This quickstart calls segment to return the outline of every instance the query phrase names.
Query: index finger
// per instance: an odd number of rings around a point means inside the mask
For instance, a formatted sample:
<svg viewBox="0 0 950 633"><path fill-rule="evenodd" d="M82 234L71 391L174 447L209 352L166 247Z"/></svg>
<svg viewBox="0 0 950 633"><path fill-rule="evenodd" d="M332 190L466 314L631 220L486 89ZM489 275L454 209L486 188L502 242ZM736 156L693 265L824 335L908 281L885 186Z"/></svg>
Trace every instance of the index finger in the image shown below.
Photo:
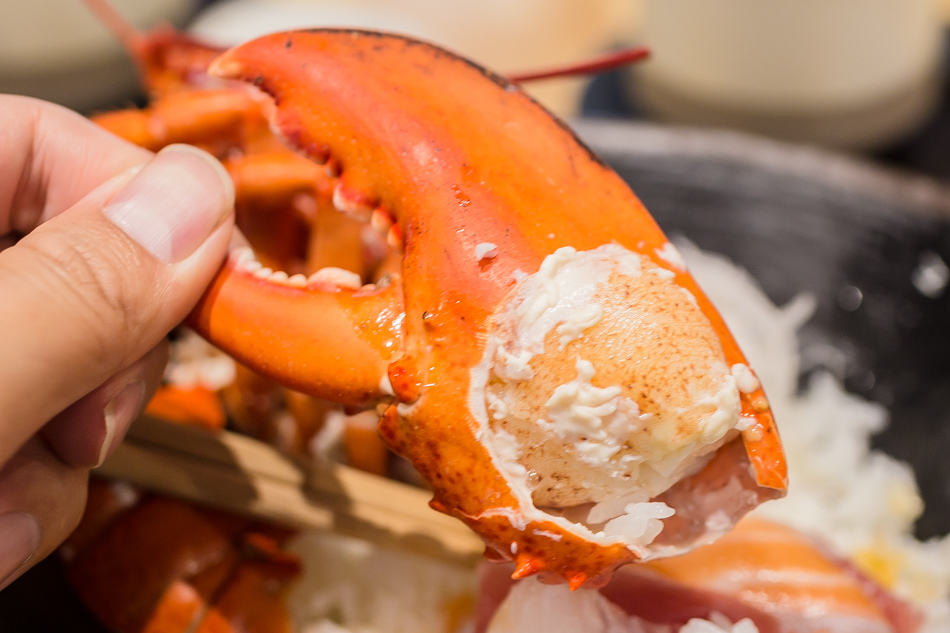
<svg viewBox="0 0 950 633"><path fill-rule="evenodd" d="M67 209L108 179L130 168L147 162L153 154L112 135L78 114L59 106L27 97L0 94L0 212L0 238L11 233L26 234L43 222Z"/></svg>

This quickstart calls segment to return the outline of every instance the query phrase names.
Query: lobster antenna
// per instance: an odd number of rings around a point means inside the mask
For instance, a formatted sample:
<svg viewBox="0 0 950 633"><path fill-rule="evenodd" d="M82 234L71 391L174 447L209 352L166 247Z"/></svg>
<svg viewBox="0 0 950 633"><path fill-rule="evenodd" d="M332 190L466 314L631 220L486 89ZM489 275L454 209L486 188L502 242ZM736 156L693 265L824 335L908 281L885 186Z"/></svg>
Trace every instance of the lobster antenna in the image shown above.
<svg viewBox="0 0 950 633"><path fill-rule="evenodd" d="M516 74L508 76L509 80L515 83L519 83L544 79L592 74L614 69L624 65L641 61L649 57L651 52L647 46L636 46L592 58L583 62L536 71Z"/></svg>
<svg viewBox="0 0 950 633"><path fill-rule="evenodd" d="M132 25L125 17L120 14L108 0L83 0L84 4L95 14L98 19L130 53L142 50L145 44L145 37L142 32Z"/></svg>

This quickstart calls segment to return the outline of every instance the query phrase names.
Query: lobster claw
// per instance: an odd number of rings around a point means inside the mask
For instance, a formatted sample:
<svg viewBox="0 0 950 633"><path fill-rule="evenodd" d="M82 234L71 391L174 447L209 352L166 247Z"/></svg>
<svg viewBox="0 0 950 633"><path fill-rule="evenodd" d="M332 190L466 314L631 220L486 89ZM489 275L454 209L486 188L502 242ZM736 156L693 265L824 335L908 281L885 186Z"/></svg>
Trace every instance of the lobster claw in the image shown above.
<svg viewBox="0 0 950 633"><path fill-rule="evenodd" d="M249 366L315 395L352 404L389 403L378 429L387 444L411 460L434 489L433 507L463 520L485 540L492 556L517 562L516 578L539 573L566 580L572 587L601 585L620 564L679 553L722 534L755 504L783 495L786 483L784 457L766 398L730 333L659 228L624 182L576 139L573 133L512 84L445 50L401 37L361 31L317 30L270 35L227 52L212 65L212 74L253 84L273 101L272 124L298 151L319 162L330 160L338 177L333 200L342 211L387 219L403 255L401 271L386 288L342 284L336 271L290 284L283 274L261 269L247 254L233 255L191 317L196 330Z"/></svg>

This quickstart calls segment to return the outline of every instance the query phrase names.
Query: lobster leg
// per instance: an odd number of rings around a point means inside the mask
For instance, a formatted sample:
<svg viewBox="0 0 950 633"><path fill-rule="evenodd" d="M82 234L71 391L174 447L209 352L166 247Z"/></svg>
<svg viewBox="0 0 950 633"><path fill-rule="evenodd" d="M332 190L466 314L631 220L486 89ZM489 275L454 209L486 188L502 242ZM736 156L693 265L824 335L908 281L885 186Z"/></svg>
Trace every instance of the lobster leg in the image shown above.
<svg viewBox="0 0 950 633"><path fill-rule="evenodd" d="M92 120L109 131L138 145L154 151L173 143L183 142L201 146L217 156L223 156L227 150L242 143L254 129L267 129L259 107L245 93L231 89L172 93L158 100L149 108L142 110L124 110L97 115Z"/></svg>

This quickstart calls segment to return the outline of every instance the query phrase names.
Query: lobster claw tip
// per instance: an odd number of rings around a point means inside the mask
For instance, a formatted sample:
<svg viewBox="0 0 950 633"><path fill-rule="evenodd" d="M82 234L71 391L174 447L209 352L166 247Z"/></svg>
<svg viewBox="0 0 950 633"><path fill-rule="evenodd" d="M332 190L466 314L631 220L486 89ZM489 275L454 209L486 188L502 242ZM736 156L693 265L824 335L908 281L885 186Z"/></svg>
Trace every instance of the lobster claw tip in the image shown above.
<svg viewBox="0 0 950 633"><path fill-rule="evenodd" d="M546 565L542 559L525 554L517 556L516 568L511 577L514 579L522 579L545 571Z"/></svg>
<svg viewBox="0 0 950 633"><path fill-rule="evenodd" d="M583 572L579 572L569 576L568 580L568 584L571 590L573 591L583 587L588 580L589 576Z"/></svg>

